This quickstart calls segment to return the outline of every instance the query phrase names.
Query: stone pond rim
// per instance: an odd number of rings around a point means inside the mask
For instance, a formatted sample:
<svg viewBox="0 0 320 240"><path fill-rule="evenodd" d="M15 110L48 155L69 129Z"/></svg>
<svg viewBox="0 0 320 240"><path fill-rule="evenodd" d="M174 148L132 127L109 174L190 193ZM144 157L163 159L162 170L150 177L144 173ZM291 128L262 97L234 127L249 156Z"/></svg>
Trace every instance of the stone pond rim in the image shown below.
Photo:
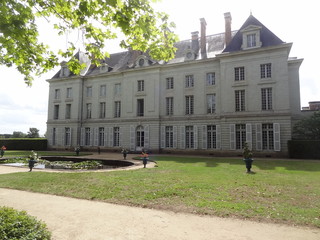
<svg viewBox="0 0 320 240"><path fill-rule="evenodd" d="M40 158L45 160L52 161L70 161L74 162L93 161L97 161L102 162L103 165L111 166L116 167L128 167L134 165L132 162L124 160L112 160L100 159L84 158L68 157L50 156L43 156Z"/></svg>

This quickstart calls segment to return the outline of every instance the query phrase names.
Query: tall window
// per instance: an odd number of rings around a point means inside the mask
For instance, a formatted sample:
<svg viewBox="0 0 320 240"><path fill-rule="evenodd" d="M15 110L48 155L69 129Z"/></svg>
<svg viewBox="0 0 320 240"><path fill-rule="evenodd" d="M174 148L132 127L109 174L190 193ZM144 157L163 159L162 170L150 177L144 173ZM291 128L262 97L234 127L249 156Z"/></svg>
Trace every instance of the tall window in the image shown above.
<svg viewBox="0 0 320 240"><path fill-rule="evenodd" d="M121 94L121 85L122 84L119 83L115 84L114 92L115 96L120 96Z"/></svg>
<svg viewBox="0 0 320 240"><path fill-rule="evenodd" d="M261 79L267 78L271 78L271 63L267 63L269 64L262 64L260 65L260 69Z"/></svg>
<svg viewBox="0 0 320 240"><path fill-rule="evenodd" d="M236 124L236 149L243 149L244 145L246 141L246 125L244 124Z"/></svg>
<svg viewBox="0 0 320 240"><path fill-rule="evenodd" d="M165 147L168 148L173 148L173 126L166 126L165 129Z"/></svg>
<svg viewBox="0 0 320 240"><path fill-rule="evenodd" d="M120 146L120 128L118 127L114 127L113 130L113 146L115 147Z"/></svg>
<svg viewBox="0 0 320 240"><path fill-rule="evenodd" d="M66 94L66 98L72 98L72 88L67 88L66 91L67 89Z"/></svg>
<svg viewBox="0 0 320 240"><path fill-rule="evenodd" d="M190 115L194 113L194 96L186 96L186 115Z"/></svg>
<svg viewBox="0 0 320 240"><path fill-rule="evenodd" d="M272 88L262 88L261 91L261 98L262 110L272 110Z"/></svg>
<svg viewBox="0 0 320 240"><path fill-rule="evenodd" d="M236 90L235 93L235 111L245 111L245 90Z"/></svg>
<svg viewBox="0 0 320 240"><path fill-rule="evenodd" d="M139 92L143 92L144 90L144 80L138 80L137 85L138 86L137 91Z"/></svg>
<svg viewBox="0 0 320 240"><path fill-rule="evenodd" d="M92 87L90 86L91 87L87 87L86 90L86 97L92 97Z"/></svg>
<svg viewBox="0 0 320 240"><path fill-rule="evenodd" d="M59 105L54 105L54 119L59 119Z"/></svg>
<svg viewBox="0 0 320 240"><path fill-rule="evenodd" d="M71 129L68 127L66 127L65 130L65 146L70 146L71 144Z"/></svg>
<svg viewBox="0 0 320 240"><path fill-rule="evenodd" d="M174 87L174 78L172 77L168 77L170 78L166 78L166 89L173 89Z"/></svg>
<svg viewBox="0 0 320 240"><path fill-rule="evenodd" d="M86 106L86 117L87 119L91 119L92 115L92 104L91 103L87 103Z"/></svg>
<svg viewBox="0 0 320 240"><path fill-rule="evenodd" d="M264 150L274 150L274 137L273 124L262 124L262 145Z"/></svg>
<svg viewBox="0 0 320 240"><path fill-rule="evenodd" d="M173 102L173 97L167 97L166 100L166 115L173 115L173 105L174 107Z"/></svg>
<svg viewBox="0 0 320 240"><path fill-rule="evenodd" d="M91 139L91 129L89 128L85 128L85 145L88 146L90 145Z"/></svg>
<svg viewBox="0 0 320 240"><path fill-rule="evenodd" d="M144 99L137 99L137 116L144 116Z"/></svg>
<svg viewBox="0 0 320 240"><path fill-rule="evenodd" d="M114 116L116 118L122 117L121 116L121 102L120 101L116 101L115 103L115 107L114 111L115 109Z"/></svg>
<svg viewBox="0 0 320 240"><path fill-rule="evenodd" d="M245 76L244 67L236 67L235 69L234 67L235 73L235 81L240 81L245 80Z"/></svg>
<svg viewBox="0 0 320 240"><path fill-rule="evenodd" d="M194 148L194 135L193 126L186 126L186 148Z"/></svg>
<svg viewBox="0 0 320 240"><path fill-rule="evenodd" d="M215 73L213 72L211 73L207 73L206 76L206 84L207 86L214 85L215 85Z"/></svg>
<svg viewBox="0 0 320 240"><path fill-rule="evenodd" d="M56 145L56 128L53 128L52 131L52 145Z"/></svg>
<svg viewBox="0 0 320 240"><path fill-rule="evenodd" d="M137 129L136 136L137 140L136 138L136 143L137 147L144 147L144 130L142 126L139 126Z"/></svg>
<svg viewBox="0 0 320 240"><path fill-rule="evenodd" d="M106 116L106 103L104 102L100 102L100 109L99 114L100 118L105 118Z"/></svg>
<svg viewBox="0 0 320 240"><path fill-rule="evenodd" d="M54 95L54 99L60 99L60 89L55 89Z"/></svg>
<svg viewBox="0 0 320 240"><path fill-rule="evenodd" d="M100 88L100 97L105 97L106 95L106 85L101 85Z"/></svg>
<svg viewBox="0 0 320 240"><path fill-rule="evenodd" d="M104 130L105 131L104 127L99 127L98 134L99 134L98 137L98 145L100 146L104 146L105 134Z"/></svg>
<svg viewBox="0 0 320 240"><path fill-rule="evenodd" d="M211 114L214 113L215 113L215 109L216 105L215 100L215 94L208 94L207 97L207 113Z"/></svg>
<svg viewBox="0 0 320 240"><path fill-rule="evenodd" d="M194 87L194 76L192 75L186 75L185 78L185 86L186 88L190 88Z"/></svg>
<svg viewBox="0 0 320 240"><path fill-rule="evenodd" d="M210 149L216 149L216 125L208 125L207 128L207 148Z"/></svg>
<svg viewBox="0 0 320 240"><path fill-rule="evenodd" d="M71 117L71 104L66 104L66 113L65 117L66 119L70 119Z"/></svg>

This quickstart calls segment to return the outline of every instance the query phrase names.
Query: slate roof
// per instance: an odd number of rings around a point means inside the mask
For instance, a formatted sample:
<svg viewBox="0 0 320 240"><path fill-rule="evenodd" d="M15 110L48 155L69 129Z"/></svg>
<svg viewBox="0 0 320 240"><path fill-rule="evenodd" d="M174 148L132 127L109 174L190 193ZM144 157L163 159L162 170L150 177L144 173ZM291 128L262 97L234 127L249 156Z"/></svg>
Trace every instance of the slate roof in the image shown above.
<svg viewBox="0 0 320 240"><path fill-rule="evenodd" d="M254 17L251 14L238 31L232 31L232 35L233 37L230 43L225 47L225 33L222 33L206 36L206 47L207 51L206 56L201 56L201 50L196 54L196 58L192 60L194 61L199 60L205 58L214 58L217 54L229 52L242 51L241 47L242 43L242 35L241 30L242 30L251 25L257 26L261 27L260 34L260 40L262 43L262 47L277 45L285 43L274 34L266 27ZM175 46L177 49L174 59L172 59L168 62L152 60L147 53L142 53L138 51L127 51L111 54L110 53L110 58L107 58L103 61L108 65L109 69L108 72L117 72L122 71L126 69L134 68L134 64L135 60L138 56L143 55L149 60L149 66L160 64L171 64L185 62L185 58L186 52L190 51L192 44L192 39L181 41L176 43ZM99 67L91 65L85 75L87 76L96 75L102 74ZM61 69L55 74L53 78L59 78ZM76 57L79 59L85 53L77 53ZM69 77L75 74L70 73Z"/></svg>
<svg viewBox="0 0 320 240"><path fill-rule="evenodd" d="M230 52L241 51L242 39L242 35L241 30L242 30L251 25L259 26L261 27L260 34L260 40L262 44L261 48L262 47L265 47L279 45L285 43L273 33L259 21L252 15L251 14L248 18L232 39L231 41L226 47L223 51L223 53L228 52Z"/></svg>

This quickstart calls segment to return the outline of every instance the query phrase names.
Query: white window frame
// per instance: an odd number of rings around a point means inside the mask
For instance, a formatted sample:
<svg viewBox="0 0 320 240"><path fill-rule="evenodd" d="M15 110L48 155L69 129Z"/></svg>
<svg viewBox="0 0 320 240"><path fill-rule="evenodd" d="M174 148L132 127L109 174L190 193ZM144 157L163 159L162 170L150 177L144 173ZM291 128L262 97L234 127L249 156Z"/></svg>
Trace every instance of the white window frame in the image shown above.
<svg viewBox="0 0 320 240"><path fill-rule="evenodd" d="M234 77L235 81L244 81L245 79L245 67L243 66L239 67L235 67L234 70Z"/></svg>
<svg viewBox="0 0 320 240"><path fill-rule="evenodd" d="M207 86L211 86L215 85L215 72L209 72L211 73L207 73L206 76L206 84Z"/></svg>
<svg viewBox="0 0 320 240"><path fill-rule="evenodd" d="M236 112L245 111L246 107L245 109L245 90L235 90L235 110Z"/></svg>
<svg viewBox="0 0 320 240"><path fill-rule="evenodd" d="M186 106L185 110L185 114L187 115L191 115L194 114L194 96L192 95L188 95L190 96L185 96L185 101L186 103L185 108Z"/></svg>
<svg viewBox="0 0 320 240"><path fill-rule="evenodd" d="M207 94L206 98L207 100L207 112L208 114L212 114L215 113L216 105L216 98L215 94Z"/></svg>
<svg viewBox="0 0 320 240"><path fill-rule="evenodd" d="M166 89L173 89L174 87L174 78L173 77L169 77L167 78L166 79Z"/></svg>
<svg viewBox="0 0 320 240"><path fill-rule="evenodd" d="M185 78L185 88L190 88L194 87L194 75L190 74L191 75L186 75Z"/></svg>
<svg viewBox="0 0 320 240"><path fill-rule="evenodd" d="M174 98L172 97L166 97L166 115L169 116L173 115L174 111L173 113L174 102Z"/></svg>
<svg viewBox="0 0 320 240"><path fill-rule="evenodd" d="M144 84L144 80L138 80L137 83L137 91L140 92L144 92L145 89L144 86L145 88Z"/></svg>
<svg viewBox="0 0 320 240"><path fill-rule="evenodd" d="M273 102L272 104L272 88L262 88L261 91L261 109L264 110L270 110L274 109L272 107Z"/></svg>

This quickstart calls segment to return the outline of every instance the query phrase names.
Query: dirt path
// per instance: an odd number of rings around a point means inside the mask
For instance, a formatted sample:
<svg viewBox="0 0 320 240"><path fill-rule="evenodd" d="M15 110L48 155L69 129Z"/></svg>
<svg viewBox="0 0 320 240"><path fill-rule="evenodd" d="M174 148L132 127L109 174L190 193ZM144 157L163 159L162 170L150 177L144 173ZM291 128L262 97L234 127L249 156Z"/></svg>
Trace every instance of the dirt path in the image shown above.
<svg viewBox="0 0 320 240"><path fill-rule="evenodd" d="M184 214L148 209L117 205L100 202L76 199L64 197L6 189L0 188L0 206L8 206L20 210L24 210L46 223L49 229L53 234L53 240L190 240L287 240L320 240L320 229L313 229L272 224L259 223L255 222L232 219L227 219L215 217L205 217L189 214ZM0 174L23 171L28 170L19 168L0 166Z"/></svg>

